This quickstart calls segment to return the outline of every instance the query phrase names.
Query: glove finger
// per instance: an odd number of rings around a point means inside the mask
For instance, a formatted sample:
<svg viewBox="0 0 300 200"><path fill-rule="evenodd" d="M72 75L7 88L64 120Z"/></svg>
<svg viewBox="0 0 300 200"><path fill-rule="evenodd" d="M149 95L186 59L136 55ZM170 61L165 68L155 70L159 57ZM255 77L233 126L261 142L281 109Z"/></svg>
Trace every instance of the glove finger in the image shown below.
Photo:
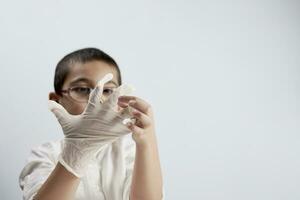
<svg viewBox="0 0 300 200"><path fill-rule="evenodd" d="M129 95L131 95L135 90L135 89L132 85L128 84L122 84L122 85L118 87L119 93L120 91L120 96Z"/></svg>
<svg viewBox="0 0 300 200"><path fill-rule="evenodd" d="M91 93L89 99L89 104L93 105L94 106L98 104L101 100L104 85L113 78L113 74L111 73L106 74L100 81L98 81L97 85L93 91Z"/></svg>
<svg viewBox="0 0 300 200"><path fill-rule="evenodd" d="M48 107L51 112L55 115L58 121L61 125L62 126L64 126L67 122L68 124L69 118L70 120L70 115L65 109L63 106L56 102L51 100L49 100L48 103Z"/></svg>
<svg viewBox="0 0 300 200"><path fill-rule="evenodd" d="M104 104L108 107L110 108L114 108L117 104L118 100L119 95L120 97L120 91L118 87L108 98L105 102Z"/></svg>
<svg viewBox="0 0 300 200"><path fill-rule="evenodd" d="M117 107L118 99L119 97L123 95L127 95L131 94L134 90L135 89L131 86L127 84L122 84L124 85L119 86L109 97L107 101L105 103L106 106L110 108L114 108Z"/></svg>
<svg viewBox="0 0 300 200"><path fill-rule="evenodd" d="M136 118L133 116L132 111L133 109L132 108L128 106L128 107L122 109L118 112L119 116L123 119L122 122L122 124L126 125L127 124L130 122L133 124L137 123L136 122Z"/></svg>

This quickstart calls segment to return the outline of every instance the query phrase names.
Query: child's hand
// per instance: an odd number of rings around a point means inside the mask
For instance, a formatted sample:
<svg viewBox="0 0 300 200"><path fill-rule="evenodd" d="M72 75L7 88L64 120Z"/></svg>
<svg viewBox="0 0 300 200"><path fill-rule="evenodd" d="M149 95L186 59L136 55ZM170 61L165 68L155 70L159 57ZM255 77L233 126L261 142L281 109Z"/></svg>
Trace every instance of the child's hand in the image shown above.
<svg viewBox="0 0 300 200"><path fill-rule="evenodd" d="M148 145L153 143L154 142L155 144L155 132L154 123L153 112L151 106L145 101L137 97L133 96L120 96L118 100L118 105L123 108L125 108L129 106L133 109L132 114L136 119L136 124L128 123L127 127L132 131L132 136L137 145Z"/></svg>
<svg viewBox="0 0 300 200"><path fill-rule="evenodd" d="M124 87L128 86L120 86L105 102L101 103L100 102L103 92L104 84L112 79L112 74L108 74L103 79L99 81L96 87L92 92L89 98L89 100L84 112L79 115L72 115L68 113L63 106L53 101L49 101L49 108L54 113L62 127L65 136L63 144L63 148L59 158L60 163L67 169L76 176L80 177L84 175L88 163L105 145L113 142L122 136L127 134L130 132L127 127L123 123L123 121L131 116L126 109L125 112L117 113L114 109L117 103L118 98L120 95L120 90Z"/></svg>

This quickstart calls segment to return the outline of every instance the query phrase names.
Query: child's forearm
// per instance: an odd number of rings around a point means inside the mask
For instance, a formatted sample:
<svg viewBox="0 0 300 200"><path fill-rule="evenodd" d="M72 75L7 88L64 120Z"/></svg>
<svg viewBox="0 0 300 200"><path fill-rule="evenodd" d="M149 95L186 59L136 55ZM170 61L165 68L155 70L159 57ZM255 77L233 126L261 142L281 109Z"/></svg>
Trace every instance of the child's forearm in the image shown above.
<svg viewBox="0 0 300 200"><path fill-rule="evenodd" d="M154 122L153 112L151 106L144 100L134 96L121 96L118 100L118 105L123 108L125 108L128 106L131 108L133 117L136 119L134 123L127 123L128 128L132 131L132 136L136 144L136 154L131 186L130 195L130 200L162 200L162 186L163 184L157 144L156 140Z"/></svg>
<svg viewBox="0 0 300 200"><path fill-rule="evenodd" d="M58 162L58 163L55 168L49 176L45 183L42 186L34 198L34 200L54 200L52 199L59 200L67 200L74 199L75 193L79 184L80 180L80 179L68 171Z"/></svg>
<svg viewBox="0 0 300 200"><path fill-rule="evenodd" d="M136 154L132 180L130 196L130 200L162 200L162 176L159 158L158 150L157 146L156 141L143 145L137 144L136 149Z"/></svg>

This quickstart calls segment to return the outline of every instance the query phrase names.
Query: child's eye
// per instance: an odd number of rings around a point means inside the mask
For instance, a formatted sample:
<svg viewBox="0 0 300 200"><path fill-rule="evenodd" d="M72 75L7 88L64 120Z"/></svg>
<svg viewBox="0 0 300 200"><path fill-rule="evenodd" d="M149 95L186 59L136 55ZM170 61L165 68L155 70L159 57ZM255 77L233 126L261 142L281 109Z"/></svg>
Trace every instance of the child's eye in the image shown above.
<svg viewBox="0 0 300 200"><path fill-rule="evenodd" d="M88 87L76 87L72 89L73 91L81 95L89 95L92 89Z"/></svg>
<svg viewBox="0 0 300 200"><path fill-rule="evenodd" d="M114 90L111 88L107 88L103 90L103 94L108 95L112 94Z"/></svg>

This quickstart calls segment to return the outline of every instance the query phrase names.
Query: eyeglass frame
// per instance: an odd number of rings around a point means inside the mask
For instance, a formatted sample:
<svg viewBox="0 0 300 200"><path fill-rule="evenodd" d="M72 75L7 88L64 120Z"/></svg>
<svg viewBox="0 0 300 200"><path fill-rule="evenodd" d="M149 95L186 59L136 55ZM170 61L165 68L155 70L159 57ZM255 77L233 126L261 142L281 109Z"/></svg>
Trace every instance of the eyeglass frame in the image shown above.
<svg viewBox="0 0 300 200"><path fill-rule="evenodd" d="M69 87L69 88L64 90L60 90L61 93L66 93L70 99L76 102L81 103L87 103L88 101L88 99L83 101L81 101L77 99L76 99L70 95L70 91L71 93L72 89L77 88L87 88L91 89L89 95L94 88L81 86L82 87L78 86L72 86L74 87ZM112 89L111 87L110 89ZM115 87L114 89L116 89ZM103 101L102 99L101 101Z"/></svg>

